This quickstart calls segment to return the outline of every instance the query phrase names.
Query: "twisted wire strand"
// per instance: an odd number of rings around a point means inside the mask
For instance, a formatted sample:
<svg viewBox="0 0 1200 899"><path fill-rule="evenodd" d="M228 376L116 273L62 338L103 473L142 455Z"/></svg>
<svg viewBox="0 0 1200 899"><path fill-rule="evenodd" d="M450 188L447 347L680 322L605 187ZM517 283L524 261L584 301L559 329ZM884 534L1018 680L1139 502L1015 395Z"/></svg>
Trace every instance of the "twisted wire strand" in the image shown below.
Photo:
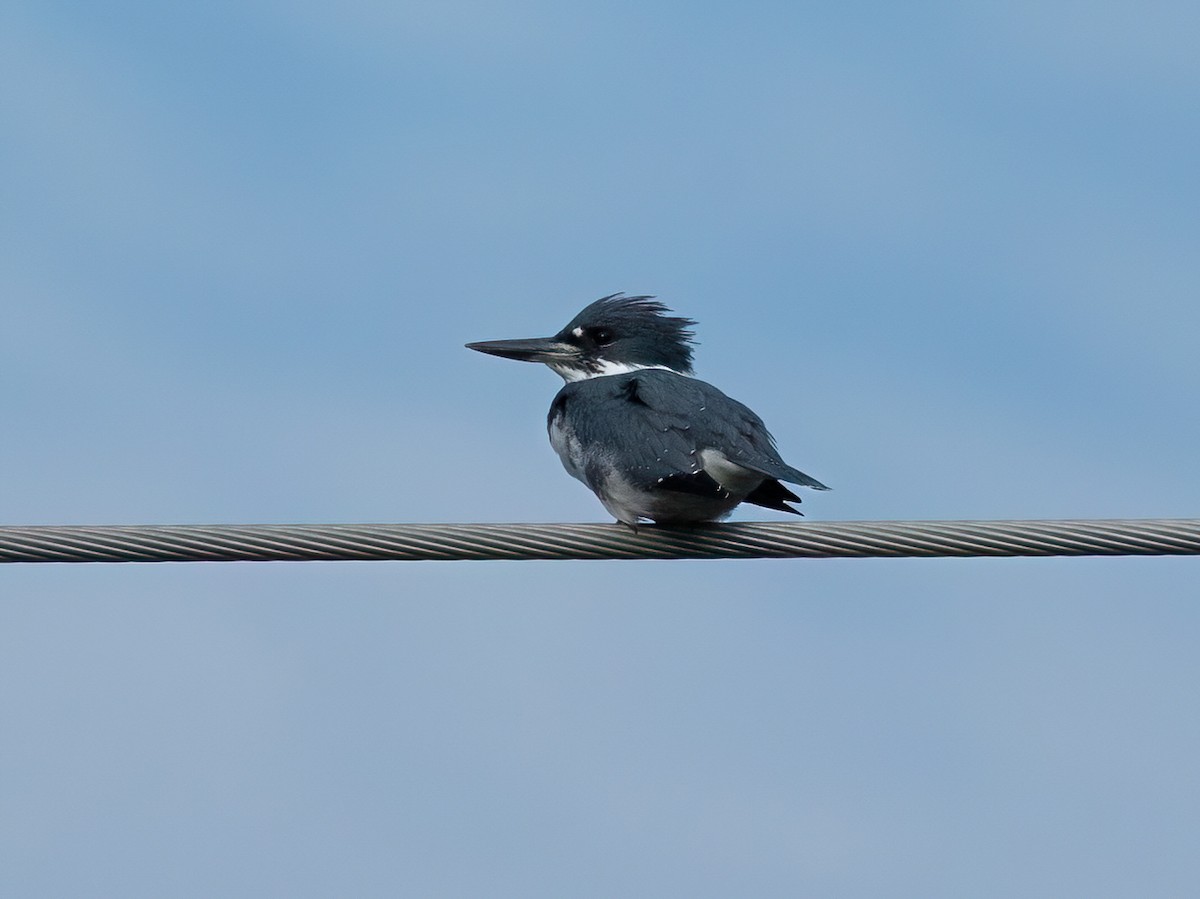
<svg viewBox="0 0 1200 899"><path fill-rule="evenodd" d="M1145 519L1137 520L876 521L711 524L687 527L643 526L636 532L617 524L422 524L51 526L0 527L0 562L92 562L394 560L398 561L779 558L1183 555L1200 554L1200 519Z"/></svg>

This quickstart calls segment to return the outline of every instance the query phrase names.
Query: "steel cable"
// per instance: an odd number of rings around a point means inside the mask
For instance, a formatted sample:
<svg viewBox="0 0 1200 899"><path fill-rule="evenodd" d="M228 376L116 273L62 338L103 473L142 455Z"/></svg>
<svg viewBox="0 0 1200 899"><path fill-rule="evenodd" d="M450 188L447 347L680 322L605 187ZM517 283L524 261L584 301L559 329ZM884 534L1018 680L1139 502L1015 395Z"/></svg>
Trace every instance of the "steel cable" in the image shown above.
<svg viewBox="0 0 1200 899"><path fill-rule="evenodd" d="M376 560L519 560L899 557L1200 555L1200 519L1144 519L1138 520L875 521L712 524L688 527L643 526L636 532L617 524L431 524L68 526L0 527L0 562L118 562Z"/></svg>

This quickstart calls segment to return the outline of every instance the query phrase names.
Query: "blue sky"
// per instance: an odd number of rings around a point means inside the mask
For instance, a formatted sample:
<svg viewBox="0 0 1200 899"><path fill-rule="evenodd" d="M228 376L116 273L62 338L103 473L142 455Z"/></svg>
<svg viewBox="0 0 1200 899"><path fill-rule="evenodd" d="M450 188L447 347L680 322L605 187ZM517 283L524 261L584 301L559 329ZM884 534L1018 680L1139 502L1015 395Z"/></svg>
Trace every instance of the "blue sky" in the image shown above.
<svg viewBox="0 0 1200 899"><path fill-rule="evenodd" d="M1198 11L1188 3L752 4L340 3L85 4L17 1L0 12L0 248L3 523L605 521L604 509L560 468L542 429L558 379L548 371L469 353L465 341L553 333L589 300L616 291L653 294L699 323L698 373L764 415L788 461L836 488L805 499L810 519L1196 516L1200 213ZM626 895L1019 896L1192 894L1200 884L1193 853L1200 810L1197 567L1190 559L655 563L281 564L5 567L0 578L0 887L27 896Z"/></svg>

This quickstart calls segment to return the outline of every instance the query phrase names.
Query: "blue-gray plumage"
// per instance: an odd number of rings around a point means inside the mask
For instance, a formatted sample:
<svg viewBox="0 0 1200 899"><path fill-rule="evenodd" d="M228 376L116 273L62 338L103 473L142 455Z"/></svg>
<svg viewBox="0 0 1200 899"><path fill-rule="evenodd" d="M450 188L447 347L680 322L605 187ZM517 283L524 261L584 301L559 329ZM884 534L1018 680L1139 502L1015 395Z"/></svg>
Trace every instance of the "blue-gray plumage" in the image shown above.
<svg viewBox="0 0 1200 899"><path fill-rule="evenodd" d="M568 381L552 403L547 420L550 440L568 472L588 486L618 520L634 527L644 518L663 523L689 523L724 519L741 501L799 514L786 503L800 500L781 480L824 491L825 485L783 462L764 423L753 411L710 385L691 376L691 320L667 315L667 308L649 297L625 297L618 293L590 304L553 338L469 343L471 349L508 358L544 362Z"/></svg>

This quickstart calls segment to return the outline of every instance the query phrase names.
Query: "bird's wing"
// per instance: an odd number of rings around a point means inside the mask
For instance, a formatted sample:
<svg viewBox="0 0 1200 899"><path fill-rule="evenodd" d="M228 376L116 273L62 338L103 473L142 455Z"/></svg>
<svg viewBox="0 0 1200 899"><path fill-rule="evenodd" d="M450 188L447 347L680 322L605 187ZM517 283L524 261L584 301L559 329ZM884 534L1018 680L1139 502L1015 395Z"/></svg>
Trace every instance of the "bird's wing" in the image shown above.
<svg viewBox="0 0 1200 899"><path fill-rule="evenodd" d="M720 486L704 473L697 446L689 435L691 427L686 415L690 404L657 401L652 406L642 395L645 372L580 380L567 384L560 392L550 411L548 422L552 429L558 416L565 418L568 430L584 454L585 480L595 489L591 481L619 459L619 466L640 483L656 483L668 488L705 495L719 495ZM688 381L683 376L673 375L681 382Z"/></svg>
<svg viewBox="0 0 1200 899"><path fill-rule="evenodd" d="M568 415L576 438L597 455L619 457L634 467L639 480L660 484L663 488L709 496L727 496L714 473L706 470L713 458L707 451L715 451L729 463L769 477L824 489L824 485L783 463L766 428L755 413L707 383L667 371L649 369L630 374L585 380L568 385L559 396L564 401L560 411ZM572 413L575 402L586 403L587 414Z"/></svg>
<svg viewBox="0 0 1200 899"><path fill-rule="evenodd" d="M631 375L637 382L634 391L639 400L674 428L681 429L691 449L716 451L730 463L769 477L816 489L828 489L824 484L785 463L776 448L774 440L760 417L745 405L731 398L706 382L657 370L649 370Z"/></svg>

